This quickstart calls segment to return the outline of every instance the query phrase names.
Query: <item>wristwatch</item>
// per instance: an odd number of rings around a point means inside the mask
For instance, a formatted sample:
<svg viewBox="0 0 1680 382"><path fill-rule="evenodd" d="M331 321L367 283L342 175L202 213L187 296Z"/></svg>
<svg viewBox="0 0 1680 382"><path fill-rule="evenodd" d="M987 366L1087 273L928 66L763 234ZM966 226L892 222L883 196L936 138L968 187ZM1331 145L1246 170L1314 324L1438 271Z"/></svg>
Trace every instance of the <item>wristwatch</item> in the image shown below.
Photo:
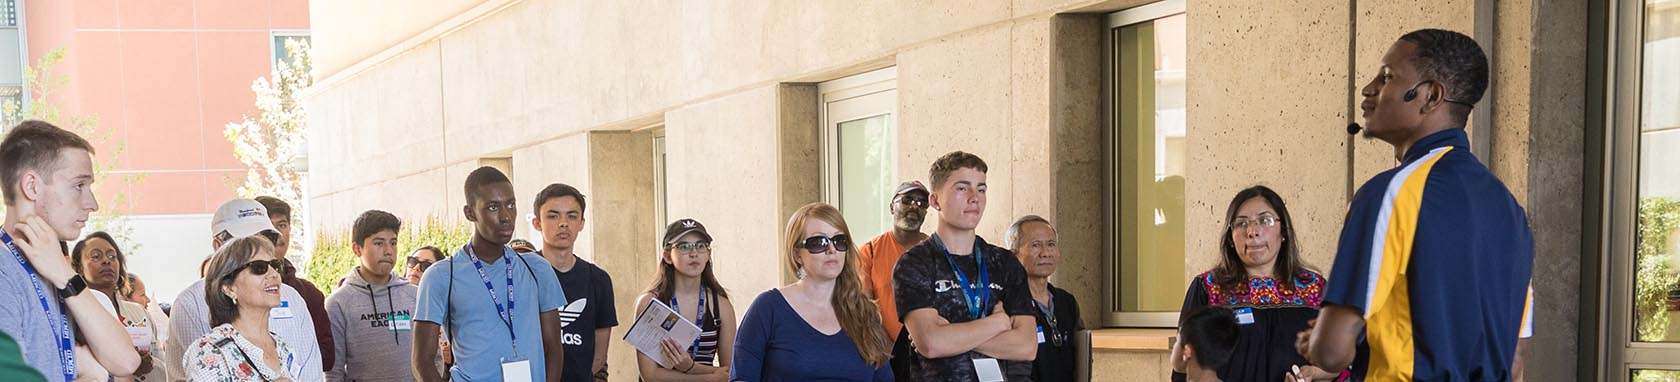
<svg viewBox="0 0 1680 382"><path fill-rule="evenodd" d="M86 289L87 286L84 279L81 275L73 275L67 282L65 287L58 290L59 298L66 299L76 296Z"/></svg>

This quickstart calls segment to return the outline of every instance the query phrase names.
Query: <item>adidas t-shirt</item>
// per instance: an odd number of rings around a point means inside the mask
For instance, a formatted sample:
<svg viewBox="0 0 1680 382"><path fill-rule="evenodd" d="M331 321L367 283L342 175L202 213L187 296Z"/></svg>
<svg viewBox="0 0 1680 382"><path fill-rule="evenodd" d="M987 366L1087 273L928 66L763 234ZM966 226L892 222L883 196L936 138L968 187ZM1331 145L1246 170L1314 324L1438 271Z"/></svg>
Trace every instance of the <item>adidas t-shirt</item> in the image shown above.
<svg viewBox="0 0 1680 382"><path fill-rule="evenodd" d="M555 273L563 289L573 298L560 312L563 333L562 340L565 347L564 366L562 381L571 382L577 381L584 382L593 380L592 362L595 355L596 329L614 327L618 324L615 313L612 281L605 271L579 257L570 271L562 272L556 269Z"/></svg>

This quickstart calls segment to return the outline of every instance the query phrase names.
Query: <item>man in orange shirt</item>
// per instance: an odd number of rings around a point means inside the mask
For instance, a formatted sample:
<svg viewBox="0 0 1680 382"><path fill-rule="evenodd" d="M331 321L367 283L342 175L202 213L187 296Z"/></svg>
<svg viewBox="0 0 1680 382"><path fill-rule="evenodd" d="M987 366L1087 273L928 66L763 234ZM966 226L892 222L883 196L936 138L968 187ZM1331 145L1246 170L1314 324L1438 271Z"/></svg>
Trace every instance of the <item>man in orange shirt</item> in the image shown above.
<svg viewBox="0 0 1680 382"><path fill-rule="evenodd" d="M888 209L894 218L894 226L892 230L881 234L858 248L860 265L863 271L860 276L865 287L865 293L874 299L880 313L888 338L895 339L893 366L896 377L907 378L909 353L908 338L901 338L903 325L898 316L894 298L893 281L894 267L907 249L923 242L929 236L920 231L928 206L929 191L920 181L908 181L898 185Z"/></svg>

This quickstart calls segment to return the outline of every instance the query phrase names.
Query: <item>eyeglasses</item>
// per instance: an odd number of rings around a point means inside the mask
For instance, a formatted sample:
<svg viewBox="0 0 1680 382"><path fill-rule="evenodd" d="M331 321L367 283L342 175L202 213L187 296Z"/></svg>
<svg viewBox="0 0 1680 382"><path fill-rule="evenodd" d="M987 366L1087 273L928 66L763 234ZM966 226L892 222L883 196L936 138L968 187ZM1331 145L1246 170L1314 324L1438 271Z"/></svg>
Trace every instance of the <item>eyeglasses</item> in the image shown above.
<svg viewBox="0 0 1680 382"><path fill-rule="evenodd" d="M286 263L282 260L256 260L247 263L227 273L223 278L231 278L235 276L245 269L249 269L253 275L260 276L266 275L271 268L278 270L286 266Z"/></svg>
<svg viewBox="0 0 1680 382"><path fill-rule="evenodd" d="M118 258L115 252L109 252L91 251L89 253L88 260L96 262L118 262Z"/></svg>
<svg viewBox="0 0 1680 382"><path fill-rule="evenodd" d="M1256 226L1269 228L1277 225L1280 219L1271 215L1261 215L1258 219L1240 218L1234 219L1230 224L1230 228L1234 231L1248 229Z"/></svg>
<svg viewBox="0 0 1680 382"><path fill-rule="evenodd" d="M929 204L928 198L924 196L917 197L907 196L901 196L895 201L899 204L912 207L923 208L927 207Z"/></svg>
<svg viewBox="0 0 1680 382"><path fill-rule="evenodd" d="M819 236L814 236L804 239L802 246L805 250L812 254L819 254L824 253L831 247L838 252L845 252L851 250L851 242L848 236L844 234L838 234L831 237Z"/></svg>
<svg viewBox="0 0 1680 382"><path fill-rule="evenodd" d="M682 254L705 253L710 253L712 246L710 241L702 241L700 242L682 242L671 245L670 248Z"/></svg>
<svg viewBox="0 0 1680 382"><path fill-rule="evenodd" d="M409 267L413 267L418 270L423 271L425 270L435 263L432 261L427 261L420 258L416 256L407 256L406 260Z"/></svg>

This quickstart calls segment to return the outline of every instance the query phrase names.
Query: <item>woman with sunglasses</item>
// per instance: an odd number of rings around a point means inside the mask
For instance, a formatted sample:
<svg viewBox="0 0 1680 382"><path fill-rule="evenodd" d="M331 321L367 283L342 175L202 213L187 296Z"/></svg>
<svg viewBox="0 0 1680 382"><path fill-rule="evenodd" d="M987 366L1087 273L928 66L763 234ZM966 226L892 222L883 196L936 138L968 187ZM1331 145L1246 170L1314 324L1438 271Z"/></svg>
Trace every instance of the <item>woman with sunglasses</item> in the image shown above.
<svg viewBox="0 0 1680 382"><path fill-rule="evenodd" d="M233 240L216 253L210 261L204 281L204 293L213 329L187 347L182 363L187 372L186 379L194 381L291 381L305 367L285 342L269 331L269 314L273 308L280 305L281 278L280 269L285 264L274 257L275 247L270 240L258 235Z"/></svg>
<svg viewBox="0 0 1680 382"><path fill-rule="evenodd" d="M1254 186L1238 192L1228 206L1220 248L1221 258L1216 267L1193 278L1181 310L1181 319L1189 317L1189 313L1207 306L1217 306L1231 309L1238 320L1239 334L1238 342L1225 366L1216 371L1221 380L1236 381L1315 380L1333 380L1338 376L1309 365L1294 349L1296 334L1307 327L1308 321L1316 317L1322 301L1325 278L1302 262L1292 220L1282 197L1266 186ZM1185 381L1186 362L1190 356L1179 343L1173 347L1172 360L1175 381ZM1287 375L1298 365L1302 375Z"/></svg>
<svg viewBox="0 0 1680 382"><path fill-rule="evenodd" d="M412 251L406 258L406 277L411 284L415 285L419 284L424 273L429 267L437 262L442 260L444 256L441 250L432 246L424 246Z"/></svg>
<svg viewBox="0 0 1680 382"><path fill-rule="evenodd" d="M717 282L712 269L712 238L701 223L692 219L681 219L670 224L665 232L660 264L651 287L637 299L637 316L655 300L667 304L686 320L690 321L700 328L700 335L693 343L680 343L667 339L662 343L661 352L664 358L673 361L667 366L661 365L645 354L637 352L637 365L642 381L724 380L728 379L736 327L734 310L723 287Z"/></svg>
<svg viewBox="0 0 1680 382"><path fill-rule="evenodd" d="M71 265L86 281L88 287L100 293L114 303L114 311L119 323L127 329L142 360L133 377L118 377L116 381L161 381L165 379L165 369L162 365L158 333L143 303L132 301L128 292L133 287L129 282L125 256L117 246L115 240L105 231L92 232L76 244L71 252Z"/></svg>
<svg viewBox="0 0 1680 382"><path fill-rule="evenodd" d="M735 359L731 381L804 381L819 380L892 381L894 377L889 362L892 343L886 337L876 305L865 295L849 230L840 212L829 204L813 203L801 208L790 217L784 236L788 241L782 249L799 281L761 293L745 313L735 347Z"/></svg>
<svg viewBox="0 0 1680 382"><path fill-rule="evenodd" d="M1005 244L1023 265L1027 275L1027 283L1033 305L1036 309L1037 338L1038 350L1033 369L1033 380L1039 382L1076 381L1077 350L1073 343L1074 334L1084 329L1079 317L1079 308L1076 300L1070 293L1049 283L1049 279L1057 270L1062 259L1057 240L1057 232L1054 226L1046 219L1037 215L1027 215L1014 221L1006 230Z"/></svg>

